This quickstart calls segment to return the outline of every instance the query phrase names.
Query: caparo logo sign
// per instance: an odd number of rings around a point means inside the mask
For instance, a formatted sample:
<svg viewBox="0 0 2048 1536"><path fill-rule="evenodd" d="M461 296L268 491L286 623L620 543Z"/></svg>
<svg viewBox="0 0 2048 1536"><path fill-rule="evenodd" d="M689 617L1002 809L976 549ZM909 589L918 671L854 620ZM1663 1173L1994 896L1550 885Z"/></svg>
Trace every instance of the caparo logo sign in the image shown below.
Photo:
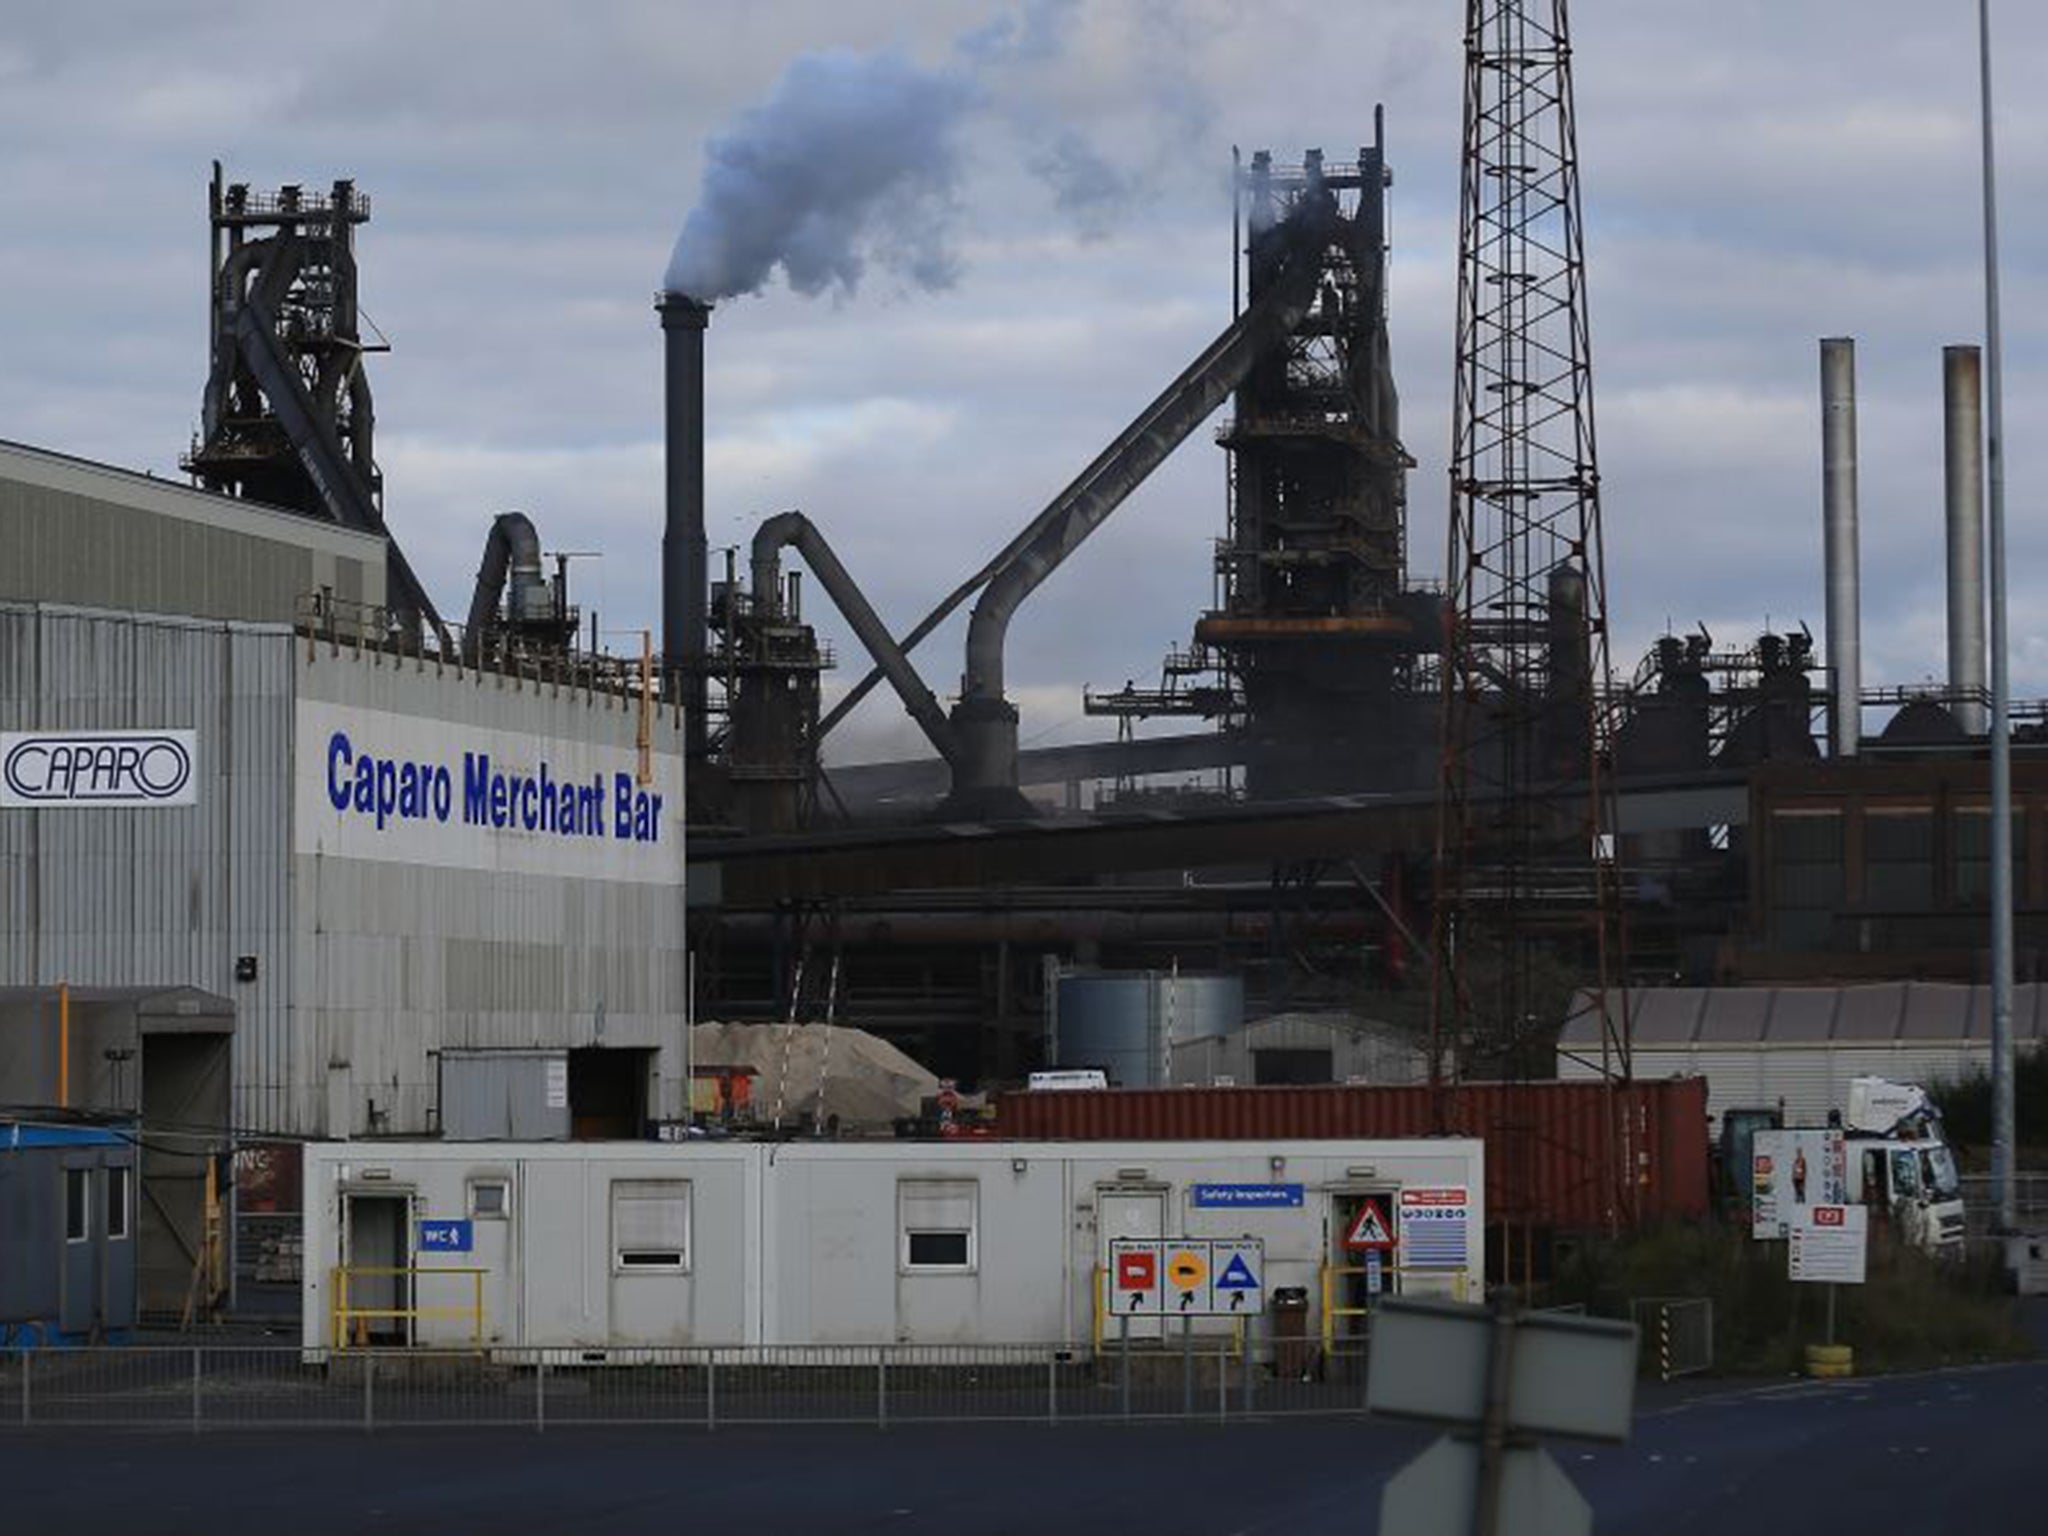
<svg viewBox="0 0 2048 1536"><path fill-rule="evenodd" d="M80 807L122 808L195 805L198 796L196 731L158 731L62 732L0 732L0 806L43 808Z"/></svg>

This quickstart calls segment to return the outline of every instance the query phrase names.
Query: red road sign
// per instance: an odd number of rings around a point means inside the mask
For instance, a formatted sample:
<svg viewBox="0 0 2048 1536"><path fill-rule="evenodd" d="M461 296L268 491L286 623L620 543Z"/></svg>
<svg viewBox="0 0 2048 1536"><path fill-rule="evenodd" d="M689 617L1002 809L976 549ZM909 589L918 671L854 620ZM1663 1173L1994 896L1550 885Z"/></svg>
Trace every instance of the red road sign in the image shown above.
<svg viewBox="0 0 2048 1536"><path fill-rule="evenodd" d="M1363 1202L1344 1239L1344 1247L1354 1251L1372 1251L1389 1250L1394 1247L1394 1239L1383 1200L1373 1196Z"/></svg>
<svg viewBox="0 0 2048 1536"><path fill-rule="evenodd" d="M1156 1288L1158 1281L1158 1256L1156 1252L1123 1252L1117 1256L1116 1287L1122 1291L1148 1291Z"/></svg>

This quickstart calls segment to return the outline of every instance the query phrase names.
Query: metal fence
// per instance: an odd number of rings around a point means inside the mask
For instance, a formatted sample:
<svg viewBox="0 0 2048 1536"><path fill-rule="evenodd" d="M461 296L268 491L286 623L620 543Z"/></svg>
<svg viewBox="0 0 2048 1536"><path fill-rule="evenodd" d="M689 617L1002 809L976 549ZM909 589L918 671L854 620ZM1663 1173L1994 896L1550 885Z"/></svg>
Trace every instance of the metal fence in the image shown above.
<svg viewBox="0 0 2048 1536"><path fill-rule="evenodd" d="M1714 1365L1713 1303L1706 1297L1652 1297L1633 1300L1630 1311L1642 1337L1641 1358L1643 1370L1664 1380L1710 1371Z"/></svg>
<svg viewBox="0 0 2048 1536"><path fill-rule="evenodd" d="M1193 1338L1090 1353L1049 1346L915 1346L446 1351L353 1349L345 1351L226 1345L15 1350L0 1352L0 1431L87 1425L209 1430L507 1425L543 1430L581 1425L837 1423L883 1426L924 1421L1087 1421L1260 1418L1364 1413L1366 1351L1362 1340L1346 1340L1326 1351L1315 1340Z"/></svg>
<svg viewBox="0 0 2048 1536"><path fill-rule="evenodd" d="M1965 1208L1967 1237L1982 1238L1990 1235L1996 1222L1997 1193L1995 1181L1989 1174L1962 1175L1960 1182ZM2036 1229L2048 1225L2048 1173L2018 1172L2014 1176L2017 1216L2022 1227Z"/></svg>

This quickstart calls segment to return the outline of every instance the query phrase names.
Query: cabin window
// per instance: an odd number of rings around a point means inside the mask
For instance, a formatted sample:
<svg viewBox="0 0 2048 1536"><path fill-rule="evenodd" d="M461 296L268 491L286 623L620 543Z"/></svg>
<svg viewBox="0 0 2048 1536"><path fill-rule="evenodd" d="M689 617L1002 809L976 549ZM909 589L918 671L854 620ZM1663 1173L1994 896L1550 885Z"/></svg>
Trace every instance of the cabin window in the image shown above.
<svg viewBox="0 0 2048 1536"><path fill-rule="evenodd" d="M489 1178L472 1180L469 1186L469 1213L473 1219L505 1219L509 1214L509 1182L503 1179Z"/></svg>
<svg viewBox="0 0 2048 1536"><path fill-rule="evenodd" d="M967 1180L901 1180L898 1195L901 1265L906 1272L973 1272L978 1258L978 1183Z"/></svg>
<svg viewBox="0 0 2048 1536"><path fill-rule="evenodd" d="M65 1169L65 1234L67 1242L85 1242L90 1237L90 1169Z"/></svg>
<svg viewBox="0 0 2048 1536"><path fill-rule="evenodd" d="M126 1239L129 1234L130 1189L131 1170L127 1166L117 1165L106 1168L106 1235L111 1240Z"/></svg>
<svg viewBox="0 0 2048 1536"><path fill-rule="evenodd" d="M618 1180L611 1184L612 1229L615 1273L685 1272L689 1265L690 1187L688 1180Z"/></svg>

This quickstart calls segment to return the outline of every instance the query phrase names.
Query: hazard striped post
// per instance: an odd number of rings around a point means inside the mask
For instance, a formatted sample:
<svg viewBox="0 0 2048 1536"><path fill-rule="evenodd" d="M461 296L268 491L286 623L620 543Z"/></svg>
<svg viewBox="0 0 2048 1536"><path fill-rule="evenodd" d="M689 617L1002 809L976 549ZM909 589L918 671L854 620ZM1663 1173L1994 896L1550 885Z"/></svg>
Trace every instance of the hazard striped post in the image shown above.
<svg viewBox="0 0 2048 1536"><path fill-rule="evenodd" d="M1672 1379L1672 1329L1671 1308L1667 1303L1659 1306L1659 1335L1660 1367L1662 1380L1667 1383Z"/></svg>

